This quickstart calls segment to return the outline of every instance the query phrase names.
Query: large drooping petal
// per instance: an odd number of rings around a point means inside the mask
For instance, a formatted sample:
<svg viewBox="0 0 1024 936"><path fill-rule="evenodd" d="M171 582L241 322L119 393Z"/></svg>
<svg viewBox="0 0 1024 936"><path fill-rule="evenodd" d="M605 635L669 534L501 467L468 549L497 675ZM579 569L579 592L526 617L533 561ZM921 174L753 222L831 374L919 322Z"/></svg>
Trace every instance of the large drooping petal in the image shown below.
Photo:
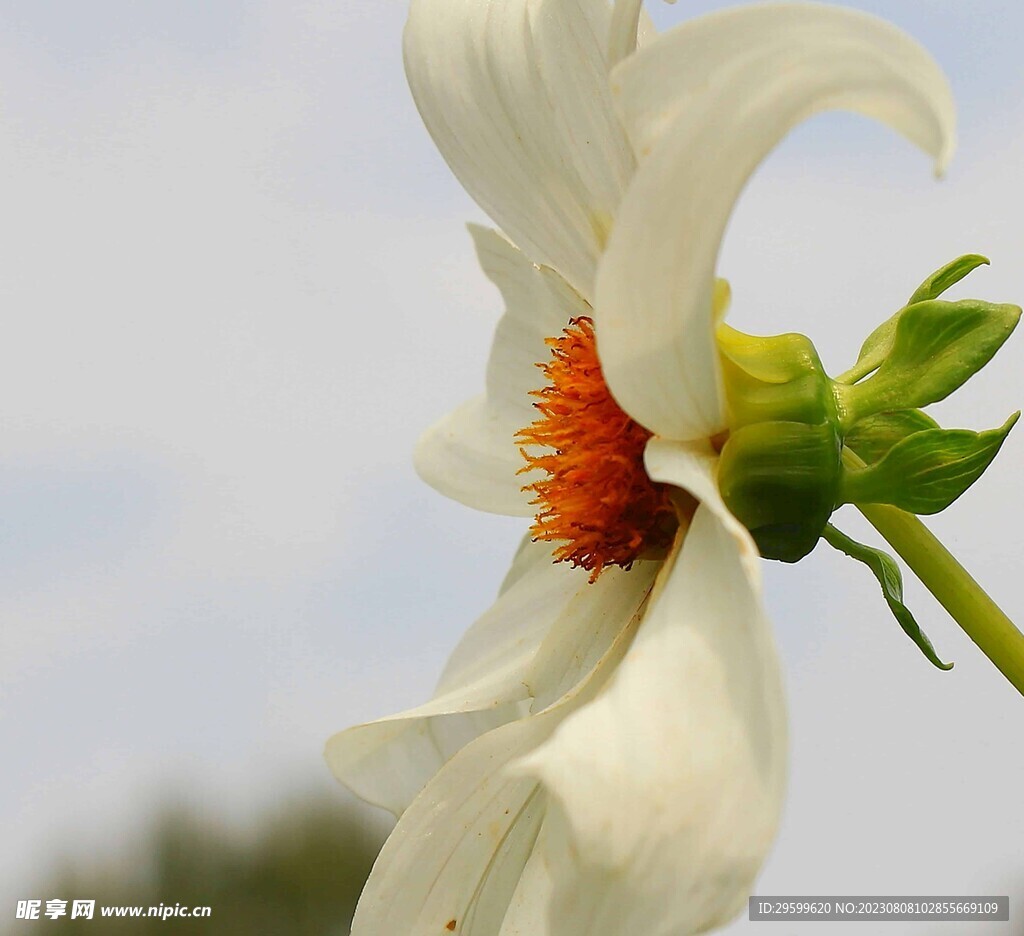
<svg viewBox="0 0 1024 936"><path fill-rule="evenodd" d="M593 277L610 222L633 169L633 155L611 106L606 59L610 10L606 0L413 0L405 35L406 70L412 92L430 134L462 185L508 236L535 262L554 268L588 299L592 297Z"/></svg>
<svg viewBox="0 0 1024 936"><path fill-rule="evenodd" d="M455 648L440 679L434 699L416 708L343 731L329 739L324 756L335 775L359 797L399 815L447 760L465 744L486 731L521 716L528 710L530 694L524 677L549 630L580 588L579 578L564 566L553 565L548 548L527 542L519 550L506 584L494 605L475 622Z"/></svg>
<svg viewBox="0 0 1024 936"><path fill-rule="evenodd" d="M582 586L575 610L568 609L552 633L558 648L552 652L563 664L550 692L559 698L544 710L492 730L462 748L441 769L406 810L381 853L360 900L352 930L354 936L438 936L451 930L467 936L496 936L523 875L543 820L546 802L535 779L504 771L509 761L524 756L546 740L568 714L591 701L622 658L634 634L659 564L646 562L628 572L615 570L614 585L600 597L593 594L607 576L587 587L585 574L575 573Z"/></svg>
<svg viewBox="0 0 1024 936"><path fill-rule="evenodd" d="M552 562L549 546L528 543L517 556L510 582L493 605L464 636L450 658L433 699L420 707L335 734L327 744L326 759L337 777L362 798L400 815L448 759L481 734L550 704L570 690L608 650L651 586L657 563L640 562L628 573L616 568L589 587L585 573Z"/></svg>
<svg viewBox="0 0 1024 936"><path fill-rule="evenodd" d="M558 335L572 317L590 314L590 308L560 276L549 268L538 268L519 250L494 231L470 225L482 269L501 292L506 311L498 322L487 368L486 393L471 400L428 429L418 443L415 459L419 475L441 493L479 510L525 517L537 512L528 503L530 495L523 492L524 478L516 473L525 466L514 434L537 418L529 393L543 385L543 376L537 365L551 358L544 339Z"/></svg>
<svg viewBox="0 0 1024 936"><path fill-rule="evenodd" d="M941 70L924 49L892 25L857 11L806 3L749 5L697 18L658 37L612 71L615 100L640 163L622 204L597 276L596 325L604 374L617 401L632 417L658 435L679 439L706 437L723 428L726 422L711 319L714 276L720 242L733 206L752 172L793 126L815 113L832 108L856 111L886 123L929 152L941 169L953 147L954 115L950 91Z"/></svg>
<svg viewBox="0 0 1024 936"><path fill-rule="evenodd" d="M567 718L547 742L515 766L515 771L538 778L550 798L545 824L555 830L540 841L535 863L543 863L551 875L548 931L559 936L618 936L630 932L654 936L686 936L727 922L742 908L775 834L783 802L786 756L785 717L778 660L758 589L734 532L709 506L701 504L686 535L667 561L634 643L602 694Z"/></svg>

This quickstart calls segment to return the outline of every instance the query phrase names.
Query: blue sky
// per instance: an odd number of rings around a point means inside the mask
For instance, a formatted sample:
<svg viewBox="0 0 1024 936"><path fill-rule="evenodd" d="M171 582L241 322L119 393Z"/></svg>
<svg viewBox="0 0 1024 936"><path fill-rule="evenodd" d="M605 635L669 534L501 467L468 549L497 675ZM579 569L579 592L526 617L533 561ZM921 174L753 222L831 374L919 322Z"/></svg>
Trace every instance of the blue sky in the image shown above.
<svg viewBox="0 0 1024 936"><path fill-rule="evenodd" d="M18 890L59 844L87 852L117 839L163 791L187 785L208 812L242 817L292 784L331 785L319 753L330 732L425 698L456 636L490 602L522 526L447 503L415 479L409 454L418 431L479 387L499 300L477 270L462 222L483 219L436 155L404 88L399 47L403 5L342 2L94 3L76 13L55 2L0 3L0 177L5 211L0 293L7 316L0 371L0 498L7 537L0 547L0 677L5 771L0 813L9 842L0 877ZM937 647L958 663L952 675L933 672L887 618L865 573L820 550L798 568L769 568L769 594L787 669L793 728L792 793L784 831L761 885L763 893L1021 892L1021 755L1010 741L1024 729L1020 702L920 588L908 589ZM737 209L722 257L740 327L809 332L832 367L844 366L869 328L903 302L923 275L963 251L987 252L995 263L972 277L971 289L993 299L1022 300L1024 73L1016 43L1024 14L1011 3L895 2L856 5L888 16L928 44L949 73L961 112L961 148L946 180L936 183L924 158L895 136L854 117L826 116L799 130L762 169ZM933 524L1015 618L1024 621L1024 599L1014 584L1023 549L1015 517L1024 510L1017 480L1024 450L1014 439L977 489ZM996 426L1024 400L1018 339L942 413L950 425ZM721 4L682 2L652 11L663 25Z"/></svg>

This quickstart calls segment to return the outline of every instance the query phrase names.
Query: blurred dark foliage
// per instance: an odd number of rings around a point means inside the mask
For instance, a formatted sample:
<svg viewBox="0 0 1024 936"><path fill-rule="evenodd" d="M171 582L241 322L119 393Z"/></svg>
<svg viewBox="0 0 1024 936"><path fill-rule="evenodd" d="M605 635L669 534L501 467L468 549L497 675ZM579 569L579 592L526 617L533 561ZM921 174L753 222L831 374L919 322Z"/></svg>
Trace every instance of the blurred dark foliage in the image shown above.
<svg viewBox="0 0 1024 936"><path fill-rule="evenodd" d="M279 808L249 831L203 819L195 810L181 807L168 808L139 843L126 846L125 852L92 861L75 860L36 887L30 897L44 900L40 920L18 921L7 933L25 934L28 926L41 927L52 936L157 936L347 936L356 901L381 844L381 830L347 803L318 798L305 802L297 800ZM100 905L159 906L212 907L209 918L101 918ZM73 899L96 899L94 919L69 919ZM44 916L47 898L67 899L67 916L52 920Z"/></svg>

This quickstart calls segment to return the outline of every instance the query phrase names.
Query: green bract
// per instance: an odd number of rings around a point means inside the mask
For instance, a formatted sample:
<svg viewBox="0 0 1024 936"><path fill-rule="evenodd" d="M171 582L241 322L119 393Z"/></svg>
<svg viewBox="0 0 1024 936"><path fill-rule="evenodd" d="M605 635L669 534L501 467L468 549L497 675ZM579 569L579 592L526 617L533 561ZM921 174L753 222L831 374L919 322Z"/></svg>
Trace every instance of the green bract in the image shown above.
<svg viewBox="0 0 1024 936"><path fill-rule="evenodd" d="M845 435L844 444L868 464L878 461L896 444L912 434L930 429L939 429L938 423L920 410L910 409L886 412L867 417L857 422Z"/></svg>
<svg viewBox="0 0 1024 936"><path fill-rule="evenodd" d="M837 503L841 486L841 441L835 395L811 341L796 333L769 338L754 338L722 325L717 334L730 413L730 434L721 452L718 483L727 506L750 531L764 557L790 562L797 561L813 549Z"/></svg>
<svg viewBox="0 0 1024 936"><path fill-rule="evenodd" d="M863 343L856 365L836 380L845 383L854 383L878 367L888 354L892 346L896 325L906 308L917 303L937 298L979 266L989 264L988 258L972 254L958 258L940 269L927 278L914 293L906 306L873 331Z"/></svg>
<svg viewBox="0 0 1024 936"><path fill-rule="evenodd" d="M842 501L849 503L886 503L920 515L934 514L945 509L980 477L995 456L1019 416L1019 412L1011 416L1001 428L979 433L967 430L926 429L909 435L898 442L874 464L846 472L843 479Z"/></svg>
<svg viewBox="0 0 1024 936"><path fill-rule="evenodd" d="M794 563L809 553L821 537L872 567L900 624L936 665L942 665L902 602L898 571L889 556L856 543L828 524L833 511L843 504L887 504L915 514L933 514L945 509L978 479L994 458L1020 414L1012 415L1001 428L982 432L943 429L919 408L943 400L987 364L1018 324L1020 307L970 299L950 302L937 297L987 260L979 255L966 255L935 272L913 294L910 302L868 337L853 368L835 380L827 377L811 340L798 334L754 338L722 324L717 333L729 419L729 431L721 450L719 485L727 506L749 530L764 557Z"/></svg>
<svg viewBox="0 0 1024 936"><path fill-rule="evenodd" d="M898 409L922 407L940 401L957 389L986 364L1014 330L1021 314L1020 307L972 300L955 301L927 300L907 307L896 322L891 345L874 374L861 382L849 385L839 383L833 384L849 425L865 416Z"/></svg>
<svg viewBox="0 0 1024 936"><path fill-rule="evenodd" d="M834 426L828 423L808 424L780 420L751 425L741 429L731 436L723 449L719 470L720 487L725 502L750 531L763 557L795 563L812 550L835 508L841 480L841 445Z"/></svg>

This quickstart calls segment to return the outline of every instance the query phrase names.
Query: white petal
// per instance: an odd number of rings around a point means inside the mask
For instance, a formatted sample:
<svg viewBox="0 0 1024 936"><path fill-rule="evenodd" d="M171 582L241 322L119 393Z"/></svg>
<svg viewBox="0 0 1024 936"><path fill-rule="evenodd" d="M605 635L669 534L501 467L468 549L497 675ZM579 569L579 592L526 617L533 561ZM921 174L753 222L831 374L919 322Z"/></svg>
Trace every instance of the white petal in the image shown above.
<svg viewBox="0 0 1024 936"><path fill-rule="evenodd" d="M508 423L497 414L484 394L468 401L433 425L418 440L414 457L416 470L421 478L442 494L476 509L511 516L531 516L536 510L528 504L530 498L521 488L526 482L515 473L526 464L514 446L514 431L510 433Z"/></svg>
<svg viewBox="0 0 1024 936"><path fill-rule="evenodd" d="M616 567L606 568L597 581L580 588L566 604L557 622L549 628L543 642L531 662L524 677L533 699L532 711L539 712L549 707L571 691L606 655L625 627L632 627L639 622L632 618L642 613L648 595L662 566L661 561L636 561L628 572Z"/></svg>
<svg viewBox="0 0 1024 936"><path fill-rule="evenodd" d="M536 510L528 504L531 495L523 492L524 476L516 474L525 465L514 434L537 418L529 393L544 384L538 364L551 358L544 339L559 335L572 317L592 314L589 306L552 270L535 266L522 253L494 231L470 225L482 269L501 292L506 309L498 323L487 368L486 394L471 400L433 426L421 438L416 449L416 468L422 478L443 494L477 509L516 516L532 516Z"/></svg>
<svg viewBox="0 0 1024 936"><path fill-rule="evenodd" d="M561 334L571 318L592 314L590 306L553 270L535 265L521 252L496 232L470 224L480 263L485 273L500 291L505 304L505 311L497 326L487 368L486 383L488 397L503 414L514 417L516 430L536 418L530 393L541 385L544 379L537 364L547 362L551 356L545 340Z"/></svg>
<svg viewBox="0 0 1024 936"><path fill-rule="evenodd" d="M451 919L456 921L455 931L466 936L494 936L532 849L545 804L533 779L503 774L502 769L509 759L532 750L549 732L544 720L529 718L501 726L473 741L448 762L406 810L380 853L360 899L352 928L352 936L439 936L447 931Z"/></svg>
<svg viewBox="0 0 1024 936"><path fill-rule="evenodd" d="M610 69L635 51L638 45L648 43L657 31L643 9L643 0L614 0L609 35L609 45L608 64ZM676 0L666 0L673 4Z"/></svg>
<svg viewBox="0 0 1024 936"><path fill-rule="evenodd" d="M554 892L554 870L557 859L555 846L565 842L567 838L545 818L541 825L535 844L516 887L503 920L499 936L549 936L552 932L549 926L549 909ZM556 841L550 841L553 833ZM554 930L556 936L562 931Z"/></svg>
<svg viewBox="0 0 1024 936"><path fill-rule="evenodd" d="M550 929L562 936L620 936L629 932L655 936L682 936L725 923L742 908L776 831L783 800L786 762L785 718L777 656L757 591L750 584L733 537L711 509L701 505L682 544L663 573L635 641L603 694L565 721L551 739L516 767L539 778L550 798L547 821L564 823L568 842L554 868Z"/></svg>
<svg viewBox="0 0 1024 936"><path fill-rule="evenodd" d="M453 754L483 733L552 704L576 686L607 652L650 590L660 563L639 561L629 573L613 567L591 586L585 572L552 562L550 545L530 543L520 551L509 577L515 576L492 607L468 630L449 659L433 699L414 709L340 732L329 740L325 757L336 776L358 796L399 815Z"/></svg>
<svg viewBox="0 0 1024 936"><path fill-rule="evenodd" d="M610 221L633 168L633 156L612 109L607 78L606 46L611 12L606 0L503 0L499 4L477 0L413 0L405 35L406 72L420 113L438 148L467 191L518 246L537 263L555 268L586 297L591 298L594 272Z"/></svg>
<svg viewBox="0 0 1024 936"><path fill-rule="evenodd" d="M565 566L552 563L549 547L531 544L521 549L512 568L517 577L463 637L446 666L434 699L417 708L340 732L329 740L324 755L337 778L363 799L399 815L455 751L484 732L522 716L528 710L530 697L526 675L549 630L587 581Z"/></svg>
<svg viewBox="0 0 1024 936"><path fill-rule="evenodd" d="M509 569L501 585L496 603L469 627L449 657L437 684L437 694L445 693L470 684L503 667L510 656L532 655L542 643L551 624L581 587L577 574L567 565L553 562L550 544L535 543L527 533L521 540Z"/></svg>
<svg viewBox="0 0 1024 936"><path fill-rule="evenodd" d="M503 579L498 592L499 597L503 594L532 569L541 565L551 565L552 554L550 548L534 542L528 532L521 539L508 571ZM449 663L449 668L455 658L454 654ZM462 643L466 642L467 634Z"/></svg>
<svg viewBox="0 0 1024 936"><path fill-rule="evenodd" d="M761 587L761 573L759 552L749 532L730 512L721 497L716 480L719 457L708 440L681 442L652 437L645 448L644 458L646 471L652 480L666 483L689 492L693 497L714 513L725 530L732 537L752 589L759 594Z"/></svg>
<svg viewBox="0 0 1024 936"><path fill-rule="evenodd" d="M623 656L633 636L651 579L622 572L615 587L630 591L632 598L620 605L613 640L583 679L546 710L493 730L471 742L448 761L404 813L380 855L361 898L352 931L354 936L397 934L404 936L441 936L455 919L455 931L466 936L496 936L533 850L546 804L535 779L505 772L504 765L541 745L569 713L593 699ZM563 620L558 627L575 628L582 637L590 631L586 618Z"/></svg>
<svg viewBox="0 0 1024 936"><path fill-rule="evenodd" d="M927 151L941 168L953 149L954 119L952 99L941 69L919 45L891 25L861 12L811 4L771 4L740 7L693 20L662 35L614 69L612 79L620 112L641 162L620 210L599 271L596 308L598 340L605 376L614 395L631 416L658 435L682 440L712 435L725 425L712 318L714 273L720 242L734 203L752 172L793 126L815 113L829 109L853 110L887 123Z"/></svg>
<svg viewBox="0 0 1024 936"><path fill-rule="evenodd" d="M831 107L858 111L888 124L933 157L941 170L948 162L955 144L955 106L946 76L930 54L914 39L888 21L853 9L809 2L752 4L739 6L696 18L645 44L641 53L616 71L613 80L618 108L637 152L650 150L691 103L691 97L710 96L723 108L742 98L732 90L744 82L748 92L754 85L749 72L758 71L760 80L776 78L781 70L797 85L829 84L840 97L852 96L839 103L810 102L810 111ZM876 70L877 85L867 89L864 71ZM813 86L802 94L816 96ZM790 93L799 98L799 88ZM752 111L762 106L752 102Z"/></svg>

